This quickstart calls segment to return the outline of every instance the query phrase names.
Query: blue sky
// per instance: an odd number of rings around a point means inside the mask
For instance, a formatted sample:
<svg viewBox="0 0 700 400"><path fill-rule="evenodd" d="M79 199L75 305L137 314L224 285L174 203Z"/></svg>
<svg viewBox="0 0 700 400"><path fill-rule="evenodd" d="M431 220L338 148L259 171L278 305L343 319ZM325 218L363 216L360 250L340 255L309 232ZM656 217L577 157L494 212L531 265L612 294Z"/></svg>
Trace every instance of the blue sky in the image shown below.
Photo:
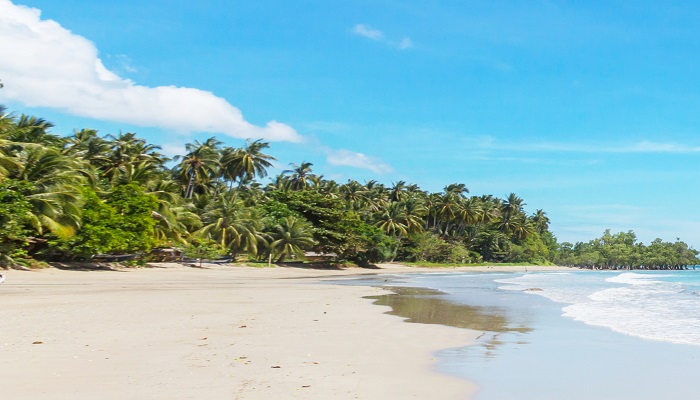
<svg viewBox="0 0 700 400"><path fill-rule="evenodd" d="M315 172L343 183L348 179L410 182L434 192L453 182L466 183L472 194L505 197L512 191L524 198L529 212L544 208L560 241L588 240L601 235L606 227L616 231L634 230L642 241L682 239L700 249L700 212L696 205L700 172L696 166L700 149L700 7L692 2L612 1L466 1L397 0L215 1L0 0L0 78L6 86L0 92L0 102L14 111L39 115L55 123L54 133L68 134L75 128L95 128L103 134L132 131L162 146L169 155L181 153L185 143L215 135L229 145L240 146L247 137L268 139L281 171L291 162L312 161Z"/></svg>

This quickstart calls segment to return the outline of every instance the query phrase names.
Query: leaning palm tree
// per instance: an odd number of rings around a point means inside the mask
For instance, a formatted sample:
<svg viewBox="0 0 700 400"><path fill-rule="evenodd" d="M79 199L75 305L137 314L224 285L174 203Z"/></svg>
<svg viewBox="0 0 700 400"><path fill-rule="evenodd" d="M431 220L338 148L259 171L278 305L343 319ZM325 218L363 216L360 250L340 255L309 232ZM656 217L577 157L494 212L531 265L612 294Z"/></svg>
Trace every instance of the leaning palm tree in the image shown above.
<svg viewBox="0 0 700 400"><path fill-rule="evenodd" d="M270 244L270 252L276 254L277 262L283 262L287 256L293 256L303 257L304 251L311 248L316 243L313 237L313 226L307 221L302 218L291 216L282 220L281 223L275 226L273 236L274 240Z"/></svg>
<svg viewBox="0 0 700 400"><path fill-rule="evenodd" d="M219 164L219 148L221 142L212 137L201 143L198 141L186 144L187 155L174 157L174 161L181 161L175 170L181 181L186 182L184 197L188 199L192 198L196 186L204 185L216 177Z"/></svg>
<svg viewBox="0 0 700 400"><path fill-rule="evenodd" d="M154 235L159 243L164 243L170 241L185 244L186 242L185 237L190 233L200 228L202 224L200 218L196 213L196 208L194 204L185 202L179 194L179 187L176 182L165 179L156 182L147 188L147 193L153 195L158 201L156 210L151 213L156 222L154 229Z"/></svg>

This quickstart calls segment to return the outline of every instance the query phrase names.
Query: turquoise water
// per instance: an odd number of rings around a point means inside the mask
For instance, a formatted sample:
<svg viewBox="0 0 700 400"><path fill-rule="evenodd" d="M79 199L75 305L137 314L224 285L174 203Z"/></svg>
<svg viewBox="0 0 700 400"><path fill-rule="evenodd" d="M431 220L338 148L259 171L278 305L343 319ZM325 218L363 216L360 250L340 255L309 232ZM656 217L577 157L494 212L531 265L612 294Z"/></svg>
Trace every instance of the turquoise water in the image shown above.
<svg viewBox="0 0 700 400"><path fill-rule="evenodd" d="M535 399L693 399L700 398L694 379L700 362L700 270L652 272L622 271L608 272L571 270L571 272L422 274L382 277L381 285L423 287L436 289L444 293L441 297L451 302L481 307L490 310L516 329L503 329L498 332L485 332L476 345L440 351L438 369L443 372L464 377L481 386L476 400Z"/></svg>

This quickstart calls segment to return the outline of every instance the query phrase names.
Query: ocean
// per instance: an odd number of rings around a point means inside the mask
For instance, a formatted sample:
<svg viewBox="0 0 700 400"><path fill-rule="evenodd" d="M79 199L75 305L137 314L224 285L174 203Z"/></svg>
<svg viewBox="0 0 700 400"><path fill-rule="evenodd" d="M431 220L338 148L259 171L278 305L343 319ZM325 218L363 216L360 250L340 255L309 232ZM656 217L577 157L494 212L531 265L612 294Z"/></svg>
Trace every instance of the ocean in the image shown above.
<svg viewBox="0 0 700 400"><path fill-rule="evenodd" d="M382 276L362 283L394 288L399 294L376 297L377 304L392 305L393 313L404 317L410 322L437 323L485 331L475 345L439 351L437 369L444 373L460 376L480 385L476 400L545 399L586 400L591 399L695 399L700 397L695 381L700 363L700 271L582 271L573 269L565 272L494 273L434 273ZM428 291L408 291L404 288L424 288Z"/></svg>

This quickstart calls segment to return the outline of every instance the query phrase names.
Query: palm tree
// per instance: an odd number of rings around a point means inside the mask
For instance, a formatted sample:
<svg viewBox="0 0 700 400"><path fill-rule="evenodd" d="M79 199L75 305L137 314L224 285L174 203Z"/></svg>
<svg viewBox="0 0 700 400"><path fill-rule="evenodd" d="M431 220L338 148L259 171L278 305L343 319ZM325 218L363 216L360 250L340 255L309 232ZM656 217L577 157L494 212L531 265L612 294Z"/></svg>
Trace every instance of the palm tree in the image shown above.
<svg viewBox="0 0 700 400"><path fill-rule="evenodd" d="M503 215L515 215L521 213L523 206L527 204L523 200L523 199L519 197L514 193L510 193L506 200L503 204Z"/></svg>
<svg viewBox="0 0 700 400"><path fill-rule="evenodd" d="M221 248L235 257L237 251L244 250L251 254L257 253L257 245L261 238L260 232L259 219L251 218L250 212L234 194L230 193L220 197L206 207L205 212L202 216L204 227L197 231L195 235L213 240L219 244Z"/></svg>
<svg viewBox="0 0 700 400"><path fill-rule="evenodd" d="M469 193L469 191L465 184L461 183L454 183L448 185L444 188L444 192L446 193L453 194L463 197L465 193Z"/></svg>
<svg viewBox="0 0 700 400"><path fill-rule="evenodd" d="M302 190L307 189L312 186L313 179L315 176L312 172L311 168L314 164L307 162L302 162L300 165L293 163L288 164L293 168L291 170L287 170L283 171L282 175L289 175L289 185L290 189L295 190Z"/></svg>
<svg viewBox="0 0 700 400"><path fill-rule="evenodd" d="M536 231L541 234L548 230L550 221L546 214L543 210L539 209L532 215L532 220L535 226Z"/></svg>
<svg viewBox="0 0 700 400"><path fill-rule="evenodd" d="M51 147L56 147L60 146L63 140L58 136L49 133L49 131L54 125L46 120L32 116L22 114L16 122L9 139L15 142L24 143L33 143Z"/></svg>
<svg viewBox="0 0 700 400"><path fill-rule="evenodd" d="M98 136L98 131L91 129L84 129L74 131L73 135L67 138L63 153L70 156L82 158L92 164L98 166L98 160L103 159L104 155L111 151L110 147L110 143L106 140Z"/></svg>
<svg viewBox="0 0 700 400"><path fill-rule="evenodd" d="M406 197L406 193L407 189L405 181L399 181L395 183L389 190L389 200L392 201L397 202L402 200Z"/></svg>
<svg viewBox="0 0 700 400"><path fill-rule="evenodd" d="M414 196L406 198L406 200L399 203L404 209L405 213L405 222L408 229L409 233L418 233L423 231L423 219L427 211L420 198Z"/></svg>
<svg viewBox="0 0 700 400"><path fill-rule="evenodd" d="M367 200L366 205L368 209L368 212L373 213L379 212L383 208L384 208L389 201L387 188L382 184L374 180L371 180L365 183L365 189L367 192L366 196Z"/></svg>
<svg viewBox="0 0 700 400"><path fill-rule="evenodd" d="M354 180L348 180L348 183L340 186L339 191L341 195L349 204L352 210L359 211L366 202L367 198L368 191L358 182Z"/></svg>
<svg viewBox="0 0 700 400"><path fill-rule="evenodd" d="M458 210L457 214L459 222L458 235L461 235L468 226L477 224L483 217L483 210L480 199L474 196L460 202L458 206Z"/></svg>
<svg viewBox="0 0 700 400"><path fill-rule="evenodd" d="M292 255L303 257L305 250L310 248L317 243L313 240L313 226L307 221L301 218L291 216L284 219L275 227L273 235L275 240L270 244L270 251L277 254L277 262L283 262L286 257Z"/></svg>
<svg viewBox="0 0 700 400"><path fill-rule="evenodd" d="M375 224L378 228L388 234L396 237L396 245L392 253L392 257L390 261L394 261L401 243L401 239L409 233L414 225L409 225L408 216L404 205L400 203L392 202L382 209L380 213L376 215L377 220Z"/></svg>
<svg viewBox="0 0 700 400"><path fill-rule="evenodd" d="M144 139L137 137L135 133L121 133L117 136L107 135L108 140L104 141L96 137L96 131L77 132L74 137L69 139L70 146L68 148L69 152L85 153L84 156L99 169L102 175L111 183L118 183L122 184L134 181L141 183L156 179L165 173L164 163L169 160L157 151L161 147L147 143Z"/></svg>
<svg viewBox="0 0 700 400"><path fill-rule="evenodd" d="M35 189L26 197L34 208L31 219L33 227L40 236L47 230L63 237L70 236L80 224L82 197L81 188L89 184L90 173L85 163L80 160L64 156L57 149L47 148L29 147L21 151L18 156L23 167L13 178L30 182Z"/></svg>
<svg viewBox="0 0 700 400"><path fill-rule="evenodd" d="M387 234L394 235L400 238L401 237L408 234L409 230L405 208L401 203L390 203L376 216L378 221L374 224Z"/></svg>
<svg viewBox="0 0 700 400"><path fill-rule="evenodd" d="M171 180L164 179L156 182L148 188L147 193L156 197L158 201L157 209L151 214L156 221L154 228L154 234L158 242L162 243L172 240L179 243L186 244L185 238L191 232L201 227L202 223L200 218L196 212L196 207L191 203L185 203L179 193L179 187L177 183Z"/></svg>
<svg viewBox="0 0 700 400"><path fill-rule="evenodd" d="M536 232L536 228L532 221L529 217L524 214L520 214L516 219L514 219L511 225L513 234L516 238L520 240L524 240L531 236Z"/></svg>
<svg viewBox="0 0 700 400"><path fill-rule="evenodd" d="M221 168L223 177L230 181L238 180L239 186L246 179L262 178L267 176L267 168L273 167L272 161L276 161L275 157L264 153L261 151L269 147L269 142L264 142L260 139L252 141L248 138L243 149L235 149L227 148L222 152L221 163Z"/></svg>
<svg viewBox="0 0 700 400"><path fill-rule="evenodd" d="M340 186L337 182L333 180L329 180L321 179L319 183L316 186L317 189L328 198L335 199L339 198L340 194Z"/></svg>
<svg viewBox="0 0 700 400"><path fill-rule="evenodd" d="M219 163L219 146L223 143L212 137L201 143L198 141L186 144L186 148L187 154L183 156L177 156L173 159L177 161L181 160L177 168L177 173L181 180L186 183L185 194L185 199L191 199L194 193L195 187L204 185L213 179L217 174Z"/></svg>
<svg viewBox="0 0 700 400"><path fill-rule="evenodd" d="M514 234L515 229L522 225L521 217L523 214L522 209L525 204L523 200L513 193L510 193L506 201L502 203L501 212L500 231L506 234Z"/></svg>

